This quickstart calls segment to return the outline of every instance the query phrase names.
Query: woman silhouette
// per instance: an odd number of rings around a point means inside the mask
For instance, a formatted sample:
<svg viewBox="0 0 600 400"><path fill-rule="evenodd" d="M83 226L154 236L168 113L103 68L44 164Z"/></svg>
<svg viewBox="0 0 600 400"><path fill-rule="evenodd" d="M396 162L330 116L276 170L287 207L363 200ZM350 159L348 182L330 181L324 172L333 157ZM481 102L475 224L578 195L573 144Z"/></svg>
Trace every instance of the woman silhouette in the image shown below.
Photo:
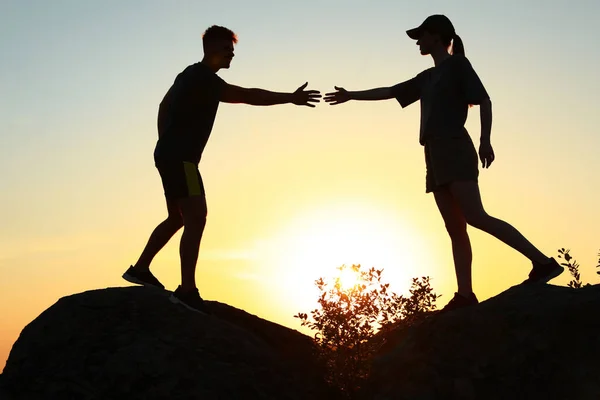
<svg viewBox="0 0 600 400"><path fill-rule="evenodd" d="M489 215L484 209L480 196L478 181L477 151L465 127L469 106L480 105L481 131L479 155L483 168L489 168L495 158L490 139L492 120L491 101L480 79L465 56L463 43L450 20L445 15L431 15L418 27L407 31L408 36L416 41L422 55L431 55L435 66L419 73L416 77L393 86L360 91L349 91L336 86L336 91L325 95L324 100L332 105L344 103L349 100L382 100L395 98L403 108L419 100L421 105L420 144L424 146L426 169L426 192L432 192L451 239L458 289L453 298L441 311L446 311L476 304L478 300L473 292L471 271L472 257L471 245L466 228L468 224L492 235L516 250L532 261L533 267L524 284L545 283L561 274L564 269L552 258L547 257L510 224Z"/></svg>

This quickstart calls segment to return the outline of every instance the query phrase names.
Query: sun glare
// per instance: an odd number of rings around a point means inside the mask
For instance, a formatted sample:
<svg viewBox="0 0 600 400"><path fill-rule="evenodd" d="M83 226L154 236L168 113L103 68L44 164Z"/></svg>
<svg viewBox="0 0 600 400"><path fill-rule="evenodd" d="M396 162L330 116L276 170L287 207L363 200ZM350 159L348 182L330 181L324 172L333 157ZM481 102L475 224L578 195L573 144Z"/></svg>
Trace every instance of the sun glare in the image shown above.
<svg viewBox="0 0 600 400"><path fill-rule="evenodd" d="M342 270L338 272L337 278L339 279L341 289L344 291L351 289L356 286L359 282L359 274L351 269L348 265L347 267Z"/></svg>
<svg viewBox="0 0 600 400"><path fill-rule="evenodd" d="M273 265L283 277L282 286L286 288L286 297L296 304L312 304L316 301L314 281L321 277L332 283L338 276L343 289L349 289L358 282L358 275L350 269L350 265L360 264L363 269L371 268L384 269L383 280L401 291L409 287L411 278L417 274L415 270L421 247L416 232L412 231L409 223L404 223L396 217L387 214L383 211L366 206L340 207L338 206L303 214L296 219L280 237L280 245L275 251L277 255ZM338 268L343 265L349 267L341 272Z"/></svg>

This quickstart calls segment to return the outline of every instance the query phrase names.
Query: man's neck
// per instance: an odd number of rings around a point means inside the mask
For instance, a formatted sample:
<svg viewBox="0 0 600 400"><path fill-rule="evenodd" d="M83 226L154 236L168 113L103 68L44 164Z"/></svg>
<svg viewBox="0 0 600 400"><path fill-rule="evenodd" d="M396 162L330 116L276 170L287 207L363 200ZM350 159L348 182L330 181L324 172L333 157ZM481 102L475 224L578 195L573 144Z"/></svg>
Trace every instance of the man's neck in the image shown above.
<svg viewBox="0 0 600 400"><path fill-rule="evenodd" d="M221 68L212 63L207 58L203 58L201 62L201 64L202 64L206 66L212 71L216 73L216 72Z"/></svg>

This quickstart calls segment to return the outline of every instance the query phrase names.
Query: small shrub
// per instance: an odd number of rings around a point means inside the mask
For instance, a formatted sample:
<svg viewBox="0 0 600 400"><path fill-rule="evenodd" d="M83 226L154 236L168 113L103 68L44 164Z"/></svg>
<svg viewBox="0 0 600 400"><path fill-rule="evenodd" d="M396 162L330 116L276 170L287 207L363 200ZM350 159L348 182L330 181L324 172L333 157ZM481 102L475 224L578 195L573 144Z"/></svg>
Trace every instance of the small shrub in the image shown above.
<svg viewBox="0 0 600 400"><path fill-rule="evenodd" d="M426 313L435 309L435 302L438 296L432 291L428 277L413 280L409 296L399 296L389 290L389 284L382 281L382 270L373 268L364 271L360 265L338 267L341 274L348 269L357 275L356 284L349 288L344 288L339 277L332 283L326 282L322 277L314 282L321 293L318 302L321 307L310 312L310 320L307 313L298 313L295 317L300 319L302 325L316 331L314 338L318 351L318 356L326 366L328 383L339 390L344 397L352 398L369 375L372 357L383 343L376 334L381 327L392 327L400 321L411 323Z"/></svg>
<svg viewBox="0 0 600 400"><path fill-rule="evenodd" d="M562 248L558 250L559 253L558 258L563 258L566 262L560 264L567 267L573 278L568 284L569 287L574 288L580 288L583 286L580 275L579 268L580 265L577 262L570 254L570 249Z"/></svg>
<svg viewBox="0 0 600 400"><path fill-rule="evenodd" d="M430 283L430 278L427 276L419 278L413 278L411 286L409 290L409 296L406 296L393 294L393 310L391 310L396 312L387 319L392 322L398 322L402 321L405 325L410 325L422 319L426 314L435 310L436 306L436 302L441 296L434 293Z"/></svg>
<svg viewBox="0 0 600 400"><path fill-rule="evenodd" d="M590 284L588 283L584 285L581 279L579 269L580 265L570 254L570 250L568 249L562 248L558 250L558 258L563 258L566 262L560 264L567 267L573 278L568 284L569 287L574 288L580 288L586 286L590 286ZM600 268L600 251L598 254L599 259L596 268ZM597 271L597 274L600 275L600 271Z"/></svg>

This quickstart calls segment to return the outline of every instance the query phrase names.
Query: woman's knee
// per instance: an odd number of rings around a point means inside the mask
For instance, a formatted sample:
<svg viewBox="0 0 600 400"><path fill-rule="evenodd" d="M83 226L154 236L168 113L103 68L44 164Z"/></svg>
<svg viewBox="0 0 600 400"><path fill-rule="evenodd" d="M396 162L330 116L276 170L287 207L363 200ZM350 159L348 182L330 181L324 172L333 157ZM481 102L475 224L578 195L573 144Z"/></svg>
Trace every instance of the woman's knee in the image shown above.
<svg viewBox="0 0 600 400"><path fill-rule="evenodd" d="M467 224L463 221L454 221L450 222L445 222L445 226L447 231L451 238L460 237L464 237L467 233Z"/></svg>
<svg viewBox="0 0 600 400"><path fill-rule="evenodd" d="M468 224L474 227L478 228L482 227L486 225L490 218L490 216L483 210L479 210L481 211L465 213L465 217L467 224Z"/></svg>

